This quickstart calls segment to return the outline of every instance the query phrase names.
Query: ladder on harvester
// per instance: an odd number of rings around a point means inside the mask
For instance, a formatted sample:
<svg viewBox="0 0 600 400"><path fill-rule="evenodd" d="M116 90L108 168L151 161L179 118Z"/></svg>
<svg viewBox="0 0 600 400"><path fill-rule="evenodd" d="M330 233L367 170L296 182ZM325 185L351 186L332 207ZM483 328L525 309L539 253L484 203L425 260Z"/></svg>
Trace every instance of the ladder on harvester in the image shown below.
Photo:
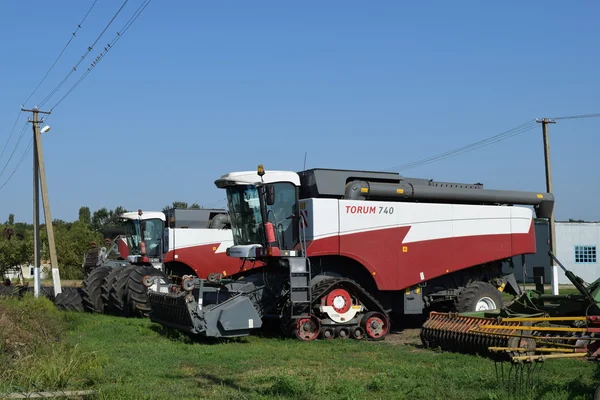
<svg viewBox="0 0 600 400"><path fill-rule="evenodd" d="M290 285L291 319L297 319L311 313L310 306L312 302L312 296L311 283L312 279L310 263L307 257L306 250L306 232L302 217L298 220L300 236L299 238L300 246L300 256L289 258Z"/></svg>
<svg viewBox="0 0 600 400"><path fill-rule="evenodd" d="M306 257L302 256L303 257L289 257L290 281L290 291L291 313L291 319L297 319L310 313L310 304L312 303L311 280L312 280L310 266Z"/></svg>

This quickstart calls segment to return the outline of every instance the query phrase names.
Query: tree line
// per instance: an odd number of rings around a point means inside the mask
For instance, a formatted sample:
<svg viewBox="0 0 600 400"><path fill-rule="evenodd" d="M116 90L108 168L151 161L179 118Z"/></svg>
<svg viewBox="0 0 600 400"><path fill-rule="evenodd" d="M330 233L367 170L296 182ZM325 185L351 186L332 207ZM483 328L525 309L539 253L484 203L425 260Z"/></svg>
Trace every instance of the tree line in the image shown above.
<svg viewBox="0 0 600 400"><path fill-rule="evenodd" d="M90 249L93 243L102 246L104 237L103 233L105 229L120 227L122 223L117 216L130 211L120 206L113 209L101 208L92 212L88 206L80 207L77 220L69 222L58 219L53 219L53 224L57 257L62 279L82 279L82 266L84 254ZM9 270L33 264L33 224L21 222L15 222L15 216L11 213L5 222L0 224L0 277ZM49 251L45 224L40 224L40 256L43 264L49 264ZM170 206L165 206L163 210L174 208L202 208L195 202L190 206L185 202L176 201Z"/></svg>

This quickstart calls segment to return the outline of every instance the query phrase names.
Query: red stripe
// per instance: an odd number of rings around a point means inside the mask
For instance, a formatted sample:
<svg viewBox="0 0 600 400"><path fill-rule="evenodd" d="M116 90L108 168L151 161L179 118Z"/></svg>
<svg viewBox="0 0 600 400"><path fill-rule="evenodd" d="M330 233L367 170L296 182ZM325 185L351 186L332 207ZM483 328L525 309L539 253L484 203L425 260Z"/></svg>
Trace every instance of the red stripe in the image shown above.
<svg viewBox="0 0 600 400"><path fill-rule="evenodd" d="M532 223L529 233L523 234L486 235L450 238L418 242L402 245L402 241L410 229L409 227L401 227L364 232L315 240L308 244L308 256L342 255L360 262L372 275L380 290L400 290L421 282L420 273L422 272L427 280L455 271L521 254L531 254L536 252L534 228Z"/></svg>

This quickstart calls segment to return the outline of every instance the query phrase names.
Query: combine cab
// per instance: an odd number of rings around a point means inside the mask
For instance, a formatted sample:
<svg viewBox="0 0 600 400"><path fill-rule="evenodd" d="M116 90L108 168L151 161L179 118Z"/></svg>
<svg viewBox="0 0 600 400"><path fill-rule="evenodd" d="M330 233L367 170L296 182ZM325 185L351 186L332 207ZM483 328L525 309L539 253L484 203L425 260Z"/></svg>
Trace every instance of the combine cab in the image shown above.
<svg viewBox="0 0 600 400"><path fill-rule="evenodd" d="M264 264L259 270L241 271L232 281L218 275L207 279L186 279L179 285L170 285L168 294L154 290L150 294L153 321L199 335L228 337L248 334L252 329L259 328L266 317L277 318L283 330L303 340L353 337L359 339L381 340L390 332L391 315L421 314L426 310L465 312L501 308L501 291L507 291L517 295L521 292L512 273L503 273L503 265L509 264L513 256L535 253L534 212L541 218L548 218L553 208L554 200L551 194L482 189L484 185L445 182L403 177L394 173L345 170L313 169L299 172L271 171L266 173L260 165L257 172L237 172L224 175L214 183L226 191L234 244L227 249L227 255L247 262L258 261ZM526 205L534 208L513 206Z"/></svg>

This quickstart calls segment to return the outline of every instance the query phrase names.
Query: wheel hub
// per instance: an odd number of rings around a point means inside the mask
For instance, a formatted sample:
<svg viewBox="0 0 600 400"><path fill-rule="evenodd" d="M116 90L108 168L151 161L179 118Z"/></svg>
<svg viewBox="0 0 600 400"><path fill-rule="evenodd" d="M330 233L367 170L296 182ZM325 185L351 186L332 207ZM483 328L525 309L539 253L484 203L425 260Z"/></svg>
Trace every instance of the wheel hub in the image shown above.
<svg viewBox="0 0 600 400"><path fill-rule="evenodd" d="M481 297L476 304L475 311L483 311L492 310L496 309L496 305L492 298L486 297Z"/></svg>
<svg viewBox="0 0 600 400"><path fill-rule="evenodd" d="M389 328L387 320L384 316L379 313L375 312L370 312L365 315L363 322L364 329L367 335L371 339L379 339L384 337L387 333Z"/></svg>
<svg viewBox="0 0 600 400"><path fill-rule="evenodd" d="M320 324L315 317L306 317L298 320L296 327L296 335L299 339L304 340L313 340L317 338L320 332Z"/></svg>
<svg viewBox="0 0 600 400"><path fill-rule="evenodd" d="M352 304L352 300L350 294L346 290L338 288L331 291L327 296L325 300L325 304L332 307L338 314L343 314L350 310Z"/></svg>

